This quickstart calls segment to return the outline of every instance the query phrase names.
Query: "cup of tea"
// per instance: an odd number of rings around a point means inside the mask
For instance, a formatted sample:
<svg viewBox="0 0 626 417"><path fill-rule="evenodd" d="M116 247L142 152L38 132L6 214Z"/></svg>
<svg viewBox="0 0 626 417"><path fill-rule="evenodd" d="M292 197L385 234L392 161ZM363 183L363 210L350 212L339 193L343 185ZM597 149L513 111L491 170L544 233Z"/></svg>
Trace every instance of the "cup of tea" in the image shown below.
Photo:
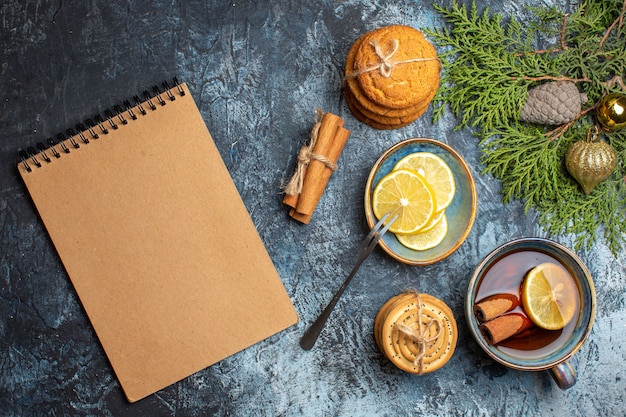
<svg viewBox="0 0 626 417"><path fill-rule="evenodd" d="M470 281L465 304L465 312L470 331L478 344L492 359L512 369L527 371L549 371L557 385L562 389L570 388L576 381L576 374L567 360L580 349L590 335L596 312L596 297L593 279L585 264L573 251L558 243L544 238L520 238L501 245L488 254L476 268ZM567 307L570 312L562 328L552 329L542 323L536 325L536 319L527 310L528 295L523 295L524 281L537 268L556 270L567 285L558 284L561 292L571 284Z"/></svg>

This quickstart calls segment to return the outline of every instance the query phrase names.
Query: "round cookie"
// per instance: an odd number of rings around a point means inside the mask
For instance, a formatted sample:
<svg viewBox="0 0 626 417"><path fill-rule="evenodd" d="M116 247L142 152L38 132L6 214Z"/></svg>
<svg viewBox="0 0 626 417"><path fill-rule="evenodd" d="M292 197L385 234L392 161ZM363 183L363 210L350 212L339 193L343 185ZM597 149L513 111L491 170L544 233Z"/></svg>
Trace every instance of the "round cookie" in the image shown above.
<svg viewBox="0 0 626 417"><path fill-rule="evenodd" d="M387 118L383 116L373 114L360 106L360 103L355 98L349 90L345 90L344 95L349 109L356 118L362 122L374 128L381 130L389 130L404 127L410 124L414 121L426 110L427 106L424 107L423 110L412 117L398 118Z"/></svg>
<svg viewBox="0 0 626 417"><path fill-rule="evenodd" d="M402 297L402 294L393 297L388 300L379 310L375 318L374 325L374 330L375 340L378 347L382 353L383 349L380 339L380 325L384 322L387 313L389 309L396 301Z"/></svg>
<svg viewBox="0 0 626 417"><path fill-rule="evenodd" d="M440 300L428 294L418 293L409 291L393 297L379 310L374 323L374 328L376 343L383 354L400 369L407 372L418 374L432 372L439 369L446 364L453 355L458 338L458 329L452 312L447 305Z"/></svg>
<svg viewBox="0 0 626 417"><path fill-rule="evenodd" d="M421 32L411 27L402 25L394 25L378 29L365 35L355 55L354 69L360 74L356 77L362 91L371 101L388 108L395 109L402 109L424 103L433 97L439 85L440 65L436 52L432 44L426 40Z"/></svg>
<svg viewBox="0 0 626 417"><path fill-rule="evenodd" d="M387 124L381 123L371 119L364 115L361 111L356 105L356 103L353 97L348 97L346 94L346 102L349 109L355 118L368 125L376 129L381 130L386 130L397 129L406 126L412 122L408 122L403 124Z"/></svg>
<svg viewBox="0 0 626 417"><path fill-rule="evenodd" d="M414 114L423 107L422 103L405 108L397 109L392 109L378 104L370 100L362 91L355 72L355 59L357 52L361 46L373 33L373 31L365 34L354 43L349 52L346 60L345 81L345 90L349 90L354 97L354 100L359 103L359 107L368 111L374 114L382 115L390 117L406 117Z"/></svg>
<svg viewBox="0 0 626 417"><path fill-rule="evenodd" d="M429 102L417 107L413 113L403 116L399 116L395 117L384 114L378 114L369 110L361 105L361 104L356 98L351 91L347 90L345 92L346 100L351 99L355 108L367 118L377 123L388 125L404 125L408 123L411 123L421 116L427 109L429 105Z"/></svg>

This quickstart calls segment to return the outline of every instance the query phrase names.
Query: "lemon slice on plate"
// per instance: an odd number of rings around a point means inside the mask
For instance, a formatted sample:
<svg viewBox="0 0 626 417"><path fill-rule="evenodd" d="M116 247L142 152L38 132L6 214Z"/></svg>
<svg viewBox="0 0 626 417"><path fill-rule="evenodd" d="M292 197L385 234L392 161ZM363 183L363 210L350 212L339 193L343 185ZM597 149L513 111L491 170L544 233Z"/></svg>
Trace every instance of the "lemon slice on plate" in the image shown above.
<svg viewBox="0 0 626 417"><path fill-rule="evenodd" d="M563 266L552 263L542 263L530 270L524 279L522 286L522 301L524 309L529 318L539 327L549 330L558 330L564 328L573 318L578 307L578 291L575 283L569 273Z"/></svg>
<svg viewBox="0 0 626 417"><path fill-rule="evenodd" d="M404 169L399 169L391 172L382 178L376 186L372 194L372 209L375 216L380 219L388 212L390 216L399 215L388 231L400 234L409 234L417 232L430 222L435 213L435 200L432 188L421 175L413 171Z"/></svg>
<svg viewBox="0 0 626 417"><path fill-rule="evenodd" d="M445 210L440 210L442 211L437 211L433 216L429 223L427 224L421 229L416 233L423 233L432 229L440 222L445 215Z"/></svg>
<svg viewBox="0 0 626 417"><path fill-rule="evenodd" d="M450 168L442 158L430 152L415 152L404 157L396 163L393 170L402 169L407 169L412 170L423 176L427 182L433 189L437 206L437 211L442 211L451 204L455 194L456 186L453 174Z"/></svg>
<svg viewBox="0 0 626 417"><path fill-rule="evenodd" d="M419 251L427 250L435 247L441 243L447 234L448 228L447 217L444 214L434 227L426 231L422 231L408 235L403 235L397 234L396 236L399 242L408 248Z"/></svg>

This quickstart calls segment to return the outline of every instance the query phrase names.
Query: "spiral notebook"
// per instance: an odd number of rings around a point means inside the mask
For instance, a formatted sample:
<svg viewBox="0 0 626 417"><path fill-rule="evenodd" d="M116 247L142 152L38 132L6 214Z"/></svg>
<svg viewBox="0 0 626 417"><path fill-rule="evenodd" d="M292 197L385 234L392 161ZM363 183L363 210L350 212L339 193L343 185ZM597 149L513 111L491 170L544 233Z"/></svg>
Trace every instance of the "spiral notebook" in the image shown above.
<svg viewBox="0 0 626 417"><path fill-rule="evenodd" d="M128 101L99 117L88 120L45 144L23 151L18 169L128 400L136 401L213 364L296 323L299 318L186 85L175 81L172 87L166 83L140 98L135 96L133 105Z"/></svg>

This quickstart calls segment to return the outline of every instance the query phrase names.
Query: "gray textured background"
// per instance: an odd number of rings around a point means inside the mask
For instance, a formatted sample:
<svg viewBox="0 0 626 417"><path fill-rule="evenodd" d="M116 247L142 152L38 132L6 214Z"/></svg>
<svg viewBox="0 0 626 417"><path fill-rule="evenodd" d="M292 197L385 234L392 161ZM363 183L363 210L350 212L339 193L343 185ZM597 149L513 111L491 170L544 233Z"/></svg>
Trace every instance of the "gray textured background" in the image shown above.
<svg viewBox="0 0 626 417"><path fill-rule="evenodd" d="M364 31L390 24L407 24L421 29L444 24L427 1L160 1L41 1L3 0L1 7L0 109L0 416L83 415L103 416L220 415L394 416L407 415L442 416L625 416L626 360L625 250L615 259L602 241L581 255L595 277L598 299L598 317L589 341L571 361L580 379L568 392L559 390L546 373L527 373L509 370L487 358L472 341L465 326L463 299L472 270L493 247L519 236L545 236L532 213L525 215L520 204L501 205L497 180L480 174L478 146L470 131L452 132L456 122L449 117L433 125L429 113L405 129L379 132L356 121L347 110L341 94L341 79L347 50ZM187 82L302 321L296 326L134 404L127 403L55 251L15 169L17 150L53 135L174 74ZM366 228L362 206L363 187L370 168L381 152L402 139L419 136L436 138L453 146L466 158L476 177L479 199L479 217L468 239L453 256L429 268L400 265L378 249L364 265L335 311L315 349L302 352L297 340L350 270ZM372 335L373 316L388 298L411 287L432 294L451 305L461 329L457 351L448 365L435 373L419 377L397 371L377 350ZM291 220L281 204L280 185L291 175L298 149L308 136L316 107L343 116L352 135L310 225L303 226ZM512 2L484 1L505 15L527 16L524 4L562 4L566 11L575 7L575 1L519 0ZM554 236L556 240L571 247L571 236ZM435 3L450 6L450 0Z"/></svg>

